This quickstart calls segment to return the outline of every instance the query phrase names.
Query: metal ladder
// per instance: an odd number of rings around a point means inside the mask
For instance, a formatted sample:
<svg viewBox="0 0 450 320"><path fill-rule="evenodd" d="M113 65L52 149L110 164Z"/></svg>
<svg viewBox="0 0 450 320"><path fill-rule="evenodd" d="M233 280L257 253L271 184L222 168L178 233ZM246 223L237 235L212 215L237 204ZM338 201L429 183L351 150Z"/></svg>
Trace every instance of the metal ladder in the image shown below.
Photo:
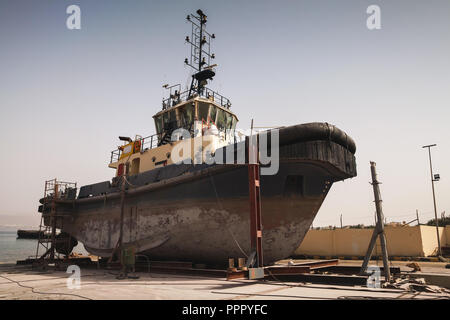
<svg viewBox="0 0 450 320"><path fill-rule="evenodd" d="M58 239L57 229L63 229L64 218L66 215L58 211L56 204L56 199L62 199L69 187L70 188L76 188L76 183L64 182L58 181L55 179L45 181L45 187L43 200L42 211L39 229L39 236L36 251L35 260L43 262L45 261L52 262L56 259L60 259L62 254L61 254L56 250L57 244L63 243L62 245L69 249L71 242L71 237L67 237L60 239ZM50 223L45 223L46 216L50 219ZM40 255L40 249L43 249L44 253ZM47 212L49 205L50 207L50 213Z"/></svg>

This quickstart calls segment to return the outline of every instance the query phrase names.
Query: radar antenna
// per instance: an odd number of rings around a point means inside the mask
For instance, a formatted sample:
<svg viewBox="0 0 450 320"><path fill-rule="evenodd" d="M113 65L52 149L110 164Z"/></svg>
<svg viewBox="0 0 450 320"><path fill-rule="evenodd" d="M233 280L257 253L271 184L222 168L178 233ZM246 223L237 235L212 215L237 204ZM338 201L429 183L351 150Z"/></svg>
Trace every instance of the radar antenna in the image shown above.
<svg viewBox="0 0 450 320"><path fill-rule="evenodd" d="M188 96L195 92L200 96L208 80L212 80L216 73L212 70L211 59L215 59L215 54L211 52L210 44L212 39L215 39L215 35L208 33L205 29L207 20L207 16L200 9L195 12L199 15L189 14L186 18L192 25L191 37L186 36L185 41L191 45L190 58L185 59L185 64L191 67L195 72L192 76L191 86L190 87Z"/></svg>

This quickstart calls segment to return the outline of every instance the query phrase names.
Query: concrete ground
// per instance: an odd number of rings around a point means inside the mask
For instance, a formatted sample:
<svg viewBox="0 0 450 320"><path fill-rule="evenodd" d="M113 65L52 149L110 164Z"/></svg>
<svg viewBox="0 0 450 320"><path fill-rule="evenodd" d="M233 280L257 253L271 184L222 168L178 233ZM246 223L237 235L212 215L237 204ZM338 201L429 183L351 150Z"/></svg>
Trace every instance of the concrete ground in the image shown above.
<svg viewBox="0 0 450 320"><path fill-rule="evenodd" d="M139 279L116 280L116 271L90 269L81 269L81 284L79 289L68 289L67 284L68 274L61 271L38 272L33 270L28 266L0 265L0 299L130 299L134 300L145 299L162 299L166 300L179 299L206 300L204 299L221 300L296 299L313 299L317 300L344 299L450 299L450 295L445 293L411 292L395 289L371 289L364 287L357 287L266 281L236 280L228 281L224 279L200 277L141 273L137 273ZM431 270L449 270L439 266L427 266L421 261L420 265ZM341 261L342 265L349 263L357 264L357 261ZM401 266L401 261L392 264Z"/></svg>

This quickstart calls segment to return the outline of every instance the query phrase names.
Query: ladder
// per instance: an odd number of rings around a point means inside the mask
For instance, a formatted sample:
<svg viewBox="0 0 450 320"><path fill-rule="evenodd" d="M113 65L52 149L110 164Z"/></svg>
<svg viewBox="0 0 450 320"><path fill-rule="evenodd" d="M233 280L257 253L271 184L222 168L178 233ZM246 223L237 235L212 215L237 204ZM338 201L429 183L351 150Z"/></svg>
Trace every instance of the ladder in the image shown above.
<svg viewBox="0 0 450 320"><path fill-rule="evenodd" d="M76 193L76 183L58 181L55 177L55 179L45 181L45 185L39 230L39 237L37 245L35 259L41 262L52 262L56 259L60 259L62 254L60 252L65 250L68 255L71 250L72 237L68 236L62 236L62 233L57 231L63 229L64 223L64 217L68 215L59 207L57 205L56 201L59 199L68 199L73 198Z"/></svg>

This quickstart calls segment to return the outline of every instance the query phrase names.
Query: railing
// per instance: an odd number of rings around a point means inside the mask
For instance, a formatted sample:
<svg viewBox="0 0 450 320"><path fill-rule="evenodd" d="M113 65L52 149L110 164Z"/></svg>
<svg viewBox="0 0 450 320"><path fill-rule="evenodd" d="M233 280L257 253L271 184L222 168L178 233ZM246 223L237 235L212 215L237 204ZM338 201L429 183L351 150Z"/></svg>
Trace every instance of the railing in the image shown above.
<svg viewBox="0 0 450 320"><path fill-rule="evenodd" d="M177 94L173 94L162 102L163 110L165 110L178 104L198 96L204 98L211 99L215 102L219 104L219 105L228 109L231 107L231 103L229 99L214 91L206 87L201 90L200 95L196 92L195 92L189 96L189 90Z"/></svg>
<svg viewBox="0 0 450 320"><path fill-rule="evenodd" d="M45 181L44 199L56 198L58 199L74 199L76 195L77 183L69 182L59 181L55 179ZM55 196L56 193L56 197Z"/></svg>
<svg viewBox="0 0 450 320"><path fill-rule="evenodd" d="M136 140L141 142L141 148L140 150L141 152L150 149L157 147L158 143L158 134L155 134ZM119 147L118 149L111 151L111 155L110 162L111 163L119 161L120 158L122 154L122 151Z"/></svg>

